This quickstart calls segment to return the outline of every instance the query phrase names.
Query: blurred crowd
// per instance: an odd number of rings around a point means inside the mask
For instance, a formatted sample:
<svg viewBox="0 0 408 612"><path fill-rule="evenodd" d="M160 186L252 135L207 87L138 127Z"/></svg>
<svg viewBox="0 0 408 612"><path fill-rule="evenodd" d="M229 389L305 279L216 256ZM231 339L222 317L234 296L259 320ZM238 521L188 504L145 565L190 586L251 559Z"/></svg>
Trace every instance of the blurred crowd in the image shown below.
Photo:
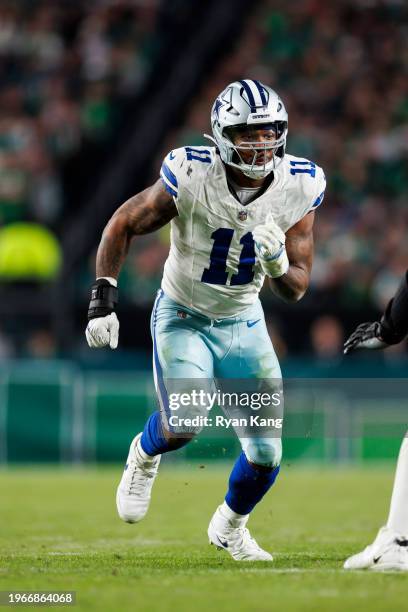
<svg viewBox="0 0 408 612"><path fill-rule="evenodd" d="M275 88L283 98L289 114L288 152L314 160L324 168L328 182L325 203L318 209L316 223L316 253L310 297L324 295L326 306L331 301L343 310L382 309L395 289L403 272L408 266L408 205L404 191L408 178L408 48L406 43L408 7L404 0L344 0L329 3L324 0L264 0L258 3L242 32L210 74L205 75L195 98L189 102L182 126L172 126L149 179L155 181L162 158L172 147L206 143L201 134L208 132L211 103L227 83L238 78L256 78ZM75 154L88 141L107 143L115 126L115 97L132 95L143 86L155 50L154 37L156 3L131 1L74 3L41 2L35 3L4 0L0 8L0 107L0 233L6 224L26 221L39 223L58 233L58 224L64 216L64 195L61 186L61 170L66 159ZM135 241L121 277L121 296L138 306L150 306L159 283L168 248L168 230ZM309 330L309 347L324 356L339 349L345 332L339 316L319 312L319 299L315 300L315 321ZM94 253L77 284L80 297L87 292L94 265ZM285 339L276 337L285 353ZM3 270L0 238L0 276Z"/></svg>
<svg viewBox="0 0 408 612"><path fill-rule="evenodd" d="M86 3L19 0L2 0L0 7L0 229L15 223L18 234L20 222L30 223L41 224L57 234L69 206L63 186L63 173L67 165L89 143L101 148L106 145L117 124L117 101L123 97L135 95L142 86L148 74L154 52L154 32L156 3L136 3L131 0L114 2L90 1ZM0 276L10 276L10 271L0 255ZM35 270L30 269L30 253L27 253L27 276L36 277Z"/></svg>
<svg viewBox="0 0 408 612"><path fill-rule="evenodd" d="M158 3L150 1L118 0L90 0L86 2L56 2L52 0L3 0L0 5L0 283L50 281L57 277L63 257L60 244L61 228L74 204L69 197L69 177L67 170L85 149L91 158L94 152L108 147L119 121L120 102L137 96L148 77L157 49L155 25ZM0 359L18 354L37 357L54 357L57 353L56 341L48 326L33 331L23 346L16 345L16 334L10 331L9 321L3 321L0 330ZM89 158L86 165L93 168Z"/></svg>

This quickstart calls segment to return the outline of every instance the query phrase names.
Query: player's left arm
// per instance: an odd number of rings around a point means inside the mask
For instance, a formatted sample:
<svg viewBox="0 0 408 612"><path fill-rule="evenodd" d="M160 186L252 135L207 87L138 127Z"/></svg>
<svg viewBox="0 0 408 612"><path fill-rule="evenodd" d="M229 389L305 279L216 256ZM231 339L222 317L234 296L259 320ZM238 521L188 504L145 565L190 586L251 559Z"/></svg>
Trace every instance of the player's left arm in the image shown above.
<svg viewBox="0 0 408 612"><path fill-rule="evenodd" d="M313 228L315 212L311 211L286 232L285 248L289 264L286 273L276 278L269 278L271 290L282 299L287 302L297 302L303 297L309 285L313 259L314 249Z"/></svg>

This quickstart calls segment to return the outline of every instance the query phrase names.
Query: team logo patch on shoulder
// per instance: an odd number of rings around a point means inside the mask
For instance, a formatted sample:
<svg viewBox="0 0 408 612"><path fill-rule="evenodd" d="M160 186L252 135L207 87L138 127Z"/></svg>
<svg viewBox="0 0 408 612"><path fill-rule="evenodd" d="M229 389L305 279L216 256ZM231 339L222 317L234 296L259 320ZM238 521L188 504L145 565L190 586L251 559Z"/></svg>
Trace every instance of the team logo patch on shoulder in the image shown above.
<svg viewBox="0 0 408 612"><path fill-rule="evenodd" d="M241 210L238 214L238 218L240 221L244 221L247 220L248 216L248 215L247 211Z"/></svg>

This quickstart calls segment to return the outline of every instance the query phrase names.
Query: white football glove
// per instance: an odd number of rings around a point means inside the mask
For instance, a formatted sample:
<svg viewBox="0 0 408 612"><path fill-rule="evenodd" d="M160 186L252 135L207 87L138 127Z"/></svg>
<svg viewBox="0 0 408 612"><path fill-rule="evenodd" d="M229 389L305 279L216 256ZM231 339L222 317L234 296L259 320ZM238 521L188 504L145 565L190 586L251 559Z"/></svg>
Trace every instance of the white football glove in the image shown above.
<svg viewBox="0 0 408 612"><path fill-rule="evenodd" d="M119 322L116 313L114 312L106 316L94 318L89 321L85 333L89 347L94 348L100 348L108 346L112 349L116 349L118 345L119 329Z"/></svg>
<svg viewBox="0 0 408 612"><path fill-rule="evenodd" d="M285 244L286 238L285 234L273 220L265 224L257 226L252 232L255 245L255 251L261 265L263 272L268 276L272 278L278 278L285 274L289 268L289 262L286 251Z"/></svg>

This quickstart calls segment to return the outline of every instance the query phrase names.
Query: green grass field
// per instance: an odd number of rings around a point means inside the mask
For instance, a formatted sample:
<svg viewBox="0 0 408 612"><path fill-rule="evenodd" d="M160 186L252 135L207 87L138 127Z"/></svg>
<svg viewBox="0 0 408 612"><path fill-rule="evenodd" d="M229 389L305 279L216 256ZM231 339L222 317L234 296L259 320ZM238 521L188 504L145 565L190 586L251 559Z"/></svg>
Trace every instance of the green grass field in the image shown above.
<svg viewBox="0 0 408 612"><path fill-rule="evenodd" d="M125 611L129 610L158 612L170 610L200 612L206 610L240 611L301 610L306 612L403 610L407 608L408 576L395 573L344 572L342 562L347 555L368 543L385 517L392 483L393 466L360 470L308 468L298 465L284 468L276 485L250 519L250 527L259 543L274 554L274 563L235 563L226 553L208 545L206 535L207 524L216 506L223 497L229 466L201 468L194 464L187 469L164 466L156 483L150 514L138 525L126 525L116 517L114 496L120 469L12 469L0 472L1 509L0 534L0 590L76 590L78 610Z"/></svg>

